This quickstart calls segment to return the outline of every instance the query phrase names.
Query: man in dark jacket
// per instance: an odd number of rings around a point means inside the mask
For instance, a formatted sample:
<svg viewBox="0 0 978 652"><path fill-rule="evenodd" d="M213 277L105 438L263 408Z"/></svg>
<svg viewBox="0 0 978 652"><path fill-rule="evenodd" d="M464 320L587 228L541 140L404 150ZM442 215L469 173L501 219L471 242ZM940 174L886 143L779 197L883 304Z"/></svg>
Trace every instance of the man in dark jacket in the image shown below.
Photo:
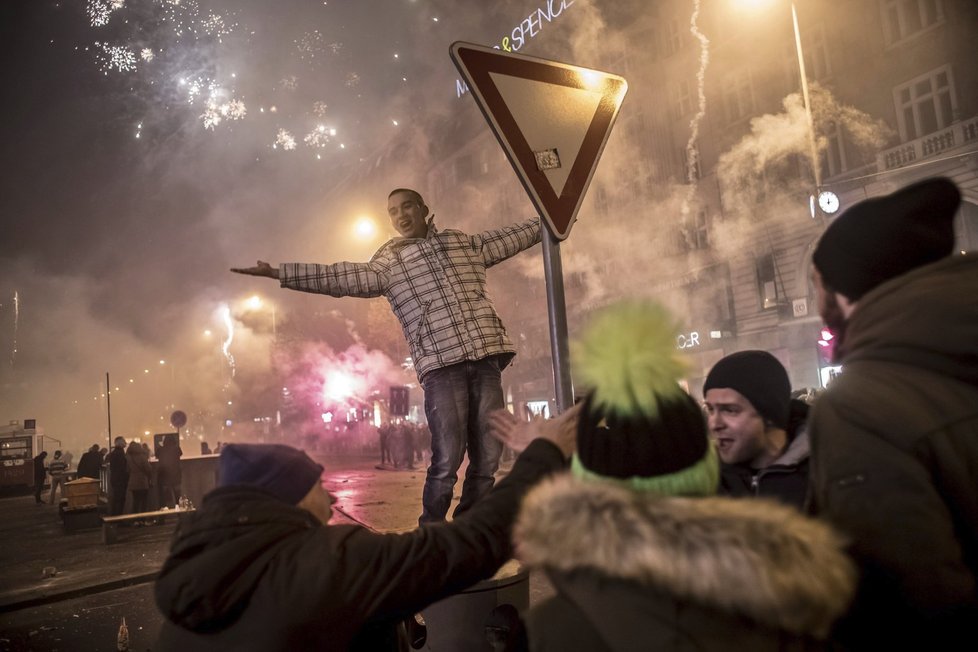
<svg viewBox="0 0 978 652"><path fill-rule="evenodd" d="M450 523L429 524L403 534L379 534L355 525L326 525L331 513L330 498L319 482L322 468L299 450L280 445L226 445L219 461L220 486L205 497L201 508L188 520L180 524L156 585L156 602L166 618L157 650L386 650L405 649L395 624L426 606L491 575L510 555L510 529L522 496L535 481L562 467L573 448L572 429L563 434L532 442L506 479L470 510Z"/></svg>
<svg viewBox="0 0 978 652"><path fill-rule="evenodd" d="M843 364L843 372L817 401L811 421L813 508L850 538L852 553L862 569L862 580L851 615L839 626L838 637L854 649L978 649L978 454L978 256L955 256L953 220L962 196L948 179L931 179L889 195L860 202L834 221L823 234L812 258L822 318L835 335L837 360Z"/></svg>
<svg viewBox="0 0 978 652"><path fill-rule="evenodd" d="M123 515L126 500L129 477L128 464L125 452L126 442L123 437L116 437L112 451L106 456L109 472L110 494L110 515Z"/></svg>
<svg viewBox="0 0 978 652"><path fill-rule="evenodd" d="M101 466L101 457L98 444L93 444L88 451L83 454L79 462L77 469L79 478L83 477L99 479Z"/></svg>
<svg viewBox="0 0 978 652"><path fill-rule="evenodd" d="M40 495L43 490L47 470L45 464L45 459L47 456L47 451L41 451L38 455L33 458L33 470L34 490L35 500L36 504L42 504L43 502Z"/></svg>
<svg viewBox="0 0 978 652"><path fill-rule="evenodd" d="M803 508L808 488L809 456L809 439L805 428L809 405L799 400L790 398L790 383L785 367L772 355L764 351L753 350L734 353L723 358L711 369L704 384L704 399L711 435L716 443L722 464L721 471L720 493L735 496L767 496L798 508Z"/></svg>

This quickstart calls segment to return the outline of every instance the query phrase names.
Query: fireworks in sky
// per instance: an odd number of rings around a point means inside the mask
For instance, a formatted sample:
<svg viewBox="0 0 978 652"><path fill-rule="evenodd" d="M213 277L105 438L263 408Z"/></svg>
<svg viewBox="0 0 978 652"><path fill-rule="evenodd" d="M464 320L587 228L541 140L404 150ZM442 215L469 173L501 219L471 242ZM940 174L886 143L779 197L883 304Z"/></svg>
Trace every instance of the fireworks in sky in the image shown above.
<svg viewBox="0 0 978 652"><path fill-rule="evenodd" d="M363 112L349 106L361 104L361 73L351 69L354 55L336 36L343 27L334 25L334 10L324 3L317 9L307 5L293 12L268 14L267 7L242 5L226 0L86 0L86 14L92 40L78 44L75 49L93 56L98 69L106 75L117 75L134 101L126 110L141 113L128 116L127 125L139 122L135 138L146 138L176 115L196 124L200 132L221 132L235 122L242 122L242 129L235 130L235 137L247 138L257 146L285 152L308 148L320 159L329 151L339 152L349 147L349 128L345 144L336 142L337 126L344 112L359 120ZM328 108L332 125L323 125Z"/></svg>
<svg viewBox="0 0 978 652"><path fill-rule="evenodd" d="M222 319L227 331L227 336L222 345L222 351L228 363L230 372L231 379L235 376L236 370L234 357L229 350L234 338L234 321L232 318L230 308L226 303L221 308L221 313Z"/></svg>

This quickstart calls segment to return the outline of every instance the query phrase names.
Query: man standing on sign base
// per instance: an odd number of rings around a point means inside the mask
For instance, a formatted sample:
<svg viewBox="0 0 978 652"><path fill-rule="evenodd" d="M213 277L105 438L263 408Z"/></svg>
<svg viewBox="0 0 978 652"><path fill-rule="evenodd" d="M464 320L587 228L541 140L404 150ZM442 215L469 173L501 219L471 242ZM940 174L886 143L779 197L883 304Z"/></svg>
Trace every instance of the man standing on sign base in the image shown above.
<svg viewBox="0 0 978 652"><path fill-rule="evenodd" d="M365 263L340 262L329 265L289 263L274 267L263 261L251 268L231 268L233 272L278 279L285 288L340 297L386 297L406 337L425 396L425 412L432 435L432 456L423 493L423 511L418 523L443 521L447 515L463 456L467 450L469 462L459 504L453 515L464 513L492 488L502 446L488 434L488 413L504 407L501 374L516 352L486 290L486 270L541 241L540 223L537 218L473 235L454 230L437 231L428 207L417 191L398 187L388 195L388 215L399 236L387 242Z"/></svg>

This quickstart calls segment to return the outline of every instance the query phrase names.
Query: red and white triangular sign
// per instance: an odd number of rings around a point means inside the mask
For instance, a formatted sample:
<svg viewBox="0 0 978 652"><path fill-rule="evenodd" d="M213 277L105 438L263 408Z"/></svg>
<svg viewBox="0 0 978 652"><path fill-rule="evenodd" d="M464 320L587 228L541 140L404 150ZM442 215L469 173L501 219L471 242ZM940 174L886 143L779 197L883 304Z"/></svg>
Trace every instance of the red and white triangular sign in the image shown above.
<svg viewBox="0 0 978 652"><path fill-rule="evenodd" d="M568 236L626 93L628 84L622 77L599 71L457 41L451 47L451 57L468 84L473 95L535 206L555 237L562 240Z"/></svg>

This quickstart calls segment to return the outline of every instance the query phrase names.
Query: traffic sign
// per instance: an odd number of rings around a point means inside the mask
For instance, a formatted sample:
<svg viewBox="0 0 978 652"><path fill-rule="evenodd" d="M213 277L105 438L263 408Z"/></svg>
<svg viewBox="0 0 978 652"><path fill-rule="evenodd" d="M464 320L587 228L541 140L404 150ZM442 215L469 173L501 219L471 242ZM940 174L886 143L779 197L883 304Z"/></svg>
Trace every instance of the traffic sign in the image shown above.
<svg viewBox="0 0 978 652"><path fill-rule="evenodd" d="M451 45L451 57L468 84L476 101L535 206L555 237L562 240L568 236L627 91L627 83L622 77L599 71L462 42Z"/></svg>

